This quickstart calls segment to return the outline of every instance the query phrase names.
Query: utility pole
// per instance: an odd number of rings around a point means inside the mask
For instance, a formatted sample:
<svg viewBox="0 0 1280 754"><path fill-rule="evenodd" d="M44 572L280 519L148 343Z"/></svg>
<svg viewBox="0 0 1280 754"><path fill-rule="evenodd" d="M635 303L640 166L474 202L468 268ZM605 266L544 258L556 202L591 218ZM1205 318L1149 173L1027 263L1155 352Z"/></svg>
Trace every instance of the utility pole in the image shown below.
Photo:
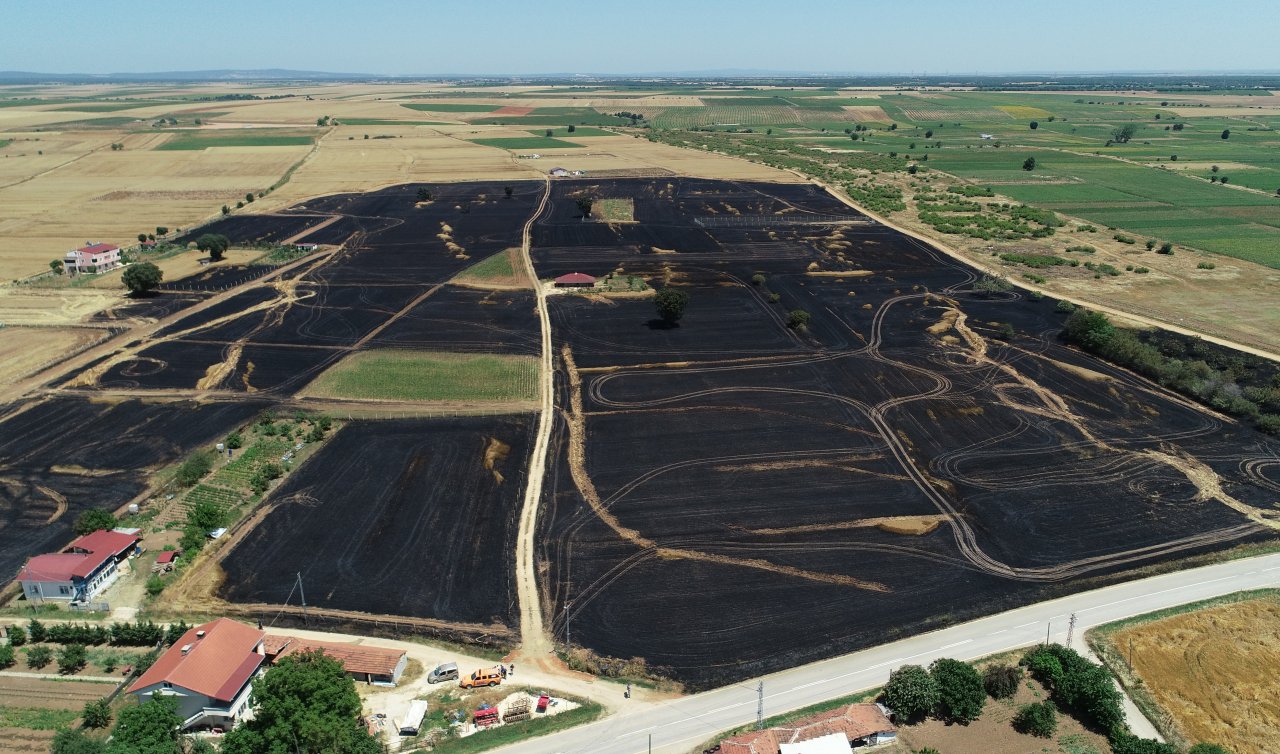
<svg viewBox="0 0 1280 754"><path fill-rule="evenodd" d="M1067 640L1067 646L1070 647L1072 643L1075 628L1077 620L1077 615L1073 612L1070 616Z"/></svg>
<svg viewBox="0 0 1280 754"><path fill-rule="evenodd" d="M1045 647L1050 643L1051 621L1049 621L1046 628L1046 632Z"/></svg>
<svg viewBox="0 0 1280 754"><path fill-rule="evenodd" d="M1134 668L1133 661L1133 655L1134 651L1133 646L1133 638L1131 637L1129 641L1129 668L1132 673Z"/></svg>
<svg viewBox="0 0 1280 754"><path fill-rule="evenodd" d="M565 620L565 638L566 650L571 648L570 630L571 612L571 600L566 597L564 610Z"/></svg>
<svg viewBox="0 0 1280 754"><path fill-rule="evenodd" d="M757 691L758 695L757 716L757 721L756 726L757 730L763 730L764 724L764 685L762 680L758 685Z"/></svg>
<svg viewBox="0 0 1280 754"><path fill-rule="evenodd" d="M304 621L304 625L309 625L309 622L307 614L307 608L305 600L305 592L303 588L303 583L301 577L300 572L297 572L297 582L300 594Z"/></svg>

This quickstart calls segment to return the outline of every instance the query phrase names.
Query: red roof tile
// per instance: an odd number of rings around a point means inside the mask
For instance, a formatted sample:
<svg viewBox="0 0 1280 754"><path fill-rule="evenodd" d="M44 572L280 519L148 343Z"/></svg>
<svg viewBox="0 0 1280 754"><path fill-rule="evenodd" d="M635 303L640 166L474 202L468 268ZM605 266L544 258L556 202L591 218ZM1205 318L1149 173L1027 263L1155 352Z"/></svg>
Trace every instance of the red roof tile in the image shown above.
<svg viewBox="0 0 1280 754"><path fill-rule="evenodd" d="M131 687L132 692L164 682L222 701L228 701L249 679L266 658L254 651L265 636L263 632L227 618L220 619L191 629L157 660ZM184 654L181 647L188 645L191 649ZM201 630L205 633L203 639L196 636Z"/></svg>
<svg viewBox="0 0 1280 754"><path fill-rule="evenodd" d="M98 243L85 246L78 249L76 251L89 254L99 254L116 250L120 247L112 244L102 243Z"/></svg>
<svg viewBox="0 0 1280 754"><path fill-rule="evenodd" d="M272 654L279 653L279 659L302 652L318 650L341 663L347 672L391 676L405 652L399 650L345 643L328 642L280 636L268 636L264 643L279 647Z"/></svg>
<svg viewBox="0 0 1280 754"><path fill-rule="evenodd" d="M45 554L32 557L18 575L19 581L66 582L70 582L73 575L85 560L92 557L83 554L69 553L71 554L59 553L55 554Z"/></svg>
<svg viewBox="0 0 1280 754"><path fill-rule="evenodd" d="M721 754L779 754L781 743L799 743L835 733L844 734L850 741L875 734L894 731L895 727L876 704L853 704L773 728L744 734L727 739L721 743Z"/></svg>
<svg viewBox="0 0 1280 754"><path fill-rule="evenodd" d="M589 275L575 272L555 278L555 283L560 284L594 284L597 280Z"/></svg>
<svg viewBox="0 0 1280 754"><path fill-rule="evenodd" d="M38 555L32 558L19 574L19 580L44 581L71 581L73 577L85 579L110 559L117 557L134 547L139 540L138 536L111 531L100 530L82 536L73 541L62 553Z"/></svg>

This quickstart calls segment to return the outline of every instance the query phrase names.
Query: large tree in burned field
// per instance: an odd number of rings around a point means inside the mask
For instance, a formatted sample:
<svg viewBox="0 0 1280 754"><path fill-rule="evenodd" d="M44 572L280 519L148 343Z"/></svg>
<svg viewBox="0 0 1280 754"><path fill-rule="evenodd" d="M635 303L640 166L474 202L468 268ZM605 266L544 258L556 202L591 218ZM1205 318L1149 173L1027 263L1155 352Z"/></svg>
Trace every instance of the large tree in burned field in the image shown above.
<svg viewBox="0 0 1280 754"><path fill-rule="evenodd" d="M144 262L130 265L123 273L122 280L127 289L134 295L142 295L152 290L159 285L163 277L163 273L154 263Z"/></svg>
<svg viewBox="0 0 1280 754"><path fill-rule="evenodd" d="M226 252L230 245L230 241L226 236L218 234L203 234L196 241L197 249L209 253L211 260L215 262L223 259Z"/></svg>
<svg viewBox="0 0 1280 754"><path fill-rule="evenodd" d="M689 294L681 290L668 287L663 287L656 295L654 299L655 306L660 317L667 326L675 326L683 315L689 300Z"/></svg>
<svg viewBox="0 0 1280 754"><path fill-rule="evenodd" d="M578 208L584 221L591 213L594 203L594 199L590 197L581 197L575 200L575 201Z"/></svg>

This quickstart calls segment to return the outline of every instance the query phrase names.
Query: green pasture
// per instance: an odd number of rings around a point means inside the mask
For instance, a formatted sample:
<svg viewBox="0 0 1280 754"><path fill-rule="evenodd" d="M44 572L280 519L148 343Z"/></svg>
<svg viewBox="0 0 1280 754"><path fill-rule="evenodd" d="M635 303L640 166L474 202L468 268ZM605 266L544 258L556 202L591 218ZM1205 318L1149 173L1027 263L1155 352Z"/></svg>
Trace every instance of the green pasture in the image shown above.
<svg viewBox="0 0 1280 754"><path fill-rule="evenodd" d="M393 126L397 125L418 126L428 126L451 125L445 122L437 121L403 120L377 118L348 118L339 119L340 125L357 126Z"/></svg>
<svg viewBox="0 0 1280 754"><path fill-rule="evenodd" d="M82 103L64 107L53 108L57 111L93 112L111 112L169 104L169 102L157 100L158 101L126 102L104 102Z"/></svg>
<svg viewBox="0 0 1280 754"><path fill-rule="evenodd" d="M319 376L306 390L306 394L334 398L401 401L498 402L534 401L538 397L539 363L537 358L530 356L455 353L402 350L371 350L357 353L347 357Z"/></svg>
<svg viewBox="0 0 1280 754"><path fill-rule="evenodd" d="M241 133L185 132L175 134L171 139L155 148L161 151L186 151L201 150L213 147L264 147L287 146L310 146L314 141L313 136L299 135L282 135L258 132L250 133Z"/></svg>
<svg viewBox="0 0 1280 754"><path fill-rule="evenodd" d="M479 145L511 150L561 149L582 147L583 145L550 137L514 137L479 139L472 139L471 142Z"/></svg>

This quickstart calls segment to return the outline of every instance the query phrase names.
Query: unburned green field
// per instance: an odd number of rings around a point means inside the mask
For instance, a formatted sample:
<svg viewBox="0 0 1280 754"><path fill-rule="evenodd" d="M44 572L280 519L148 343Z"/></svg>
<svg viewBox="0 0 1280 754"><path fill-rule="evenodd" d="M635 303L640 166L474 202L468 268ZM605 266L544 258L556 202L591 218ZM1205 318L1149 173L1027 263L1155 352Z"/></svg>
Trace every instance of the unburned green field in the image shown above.
<svg viewBox="0 0 1280 754"><path fill-rule="evenodd" d="M429 103L402 103L403 107L414 110L427 112L488 113L500 108L496 105L473 103L441 102L433 102Z"/></svg>
<svg viewBox="0 0 1280 754"><path fill-rule="evenodd" d="M492 355L402 350L377 350L358 353L344 359L322 374L305 391L307 395L331 398L367 400L440 402L520 402L537 400L539 361L532 356Z"/></svg>
<svg viewBox="0 0 1280 754"><path fill-rule="evenodd" d="M354 126L391 126L398 125L427 126L450 125L444 122L439 121L401 120L378 118L359 118L345 117L340 120L341 125Z"/></svg>
<svg viewBox="0 0 1280 754"><path fill-rule="evenodd" d="M582 147L583 145L546 136L538 137L516 137L477 139L470 140L471 142L479 145L511 150L561 149Z"/></svg>
<svg viewBox="0 0 1280 754"><path fill-rule="evenodd" d="M284 135L259 132L230 134L218 133L211 135L197 132L175 134L172 138L155 148L162 151L193 151L216 147L266 147L289 146L310 146L314 141L314 137L306 135Z"/></svg>

